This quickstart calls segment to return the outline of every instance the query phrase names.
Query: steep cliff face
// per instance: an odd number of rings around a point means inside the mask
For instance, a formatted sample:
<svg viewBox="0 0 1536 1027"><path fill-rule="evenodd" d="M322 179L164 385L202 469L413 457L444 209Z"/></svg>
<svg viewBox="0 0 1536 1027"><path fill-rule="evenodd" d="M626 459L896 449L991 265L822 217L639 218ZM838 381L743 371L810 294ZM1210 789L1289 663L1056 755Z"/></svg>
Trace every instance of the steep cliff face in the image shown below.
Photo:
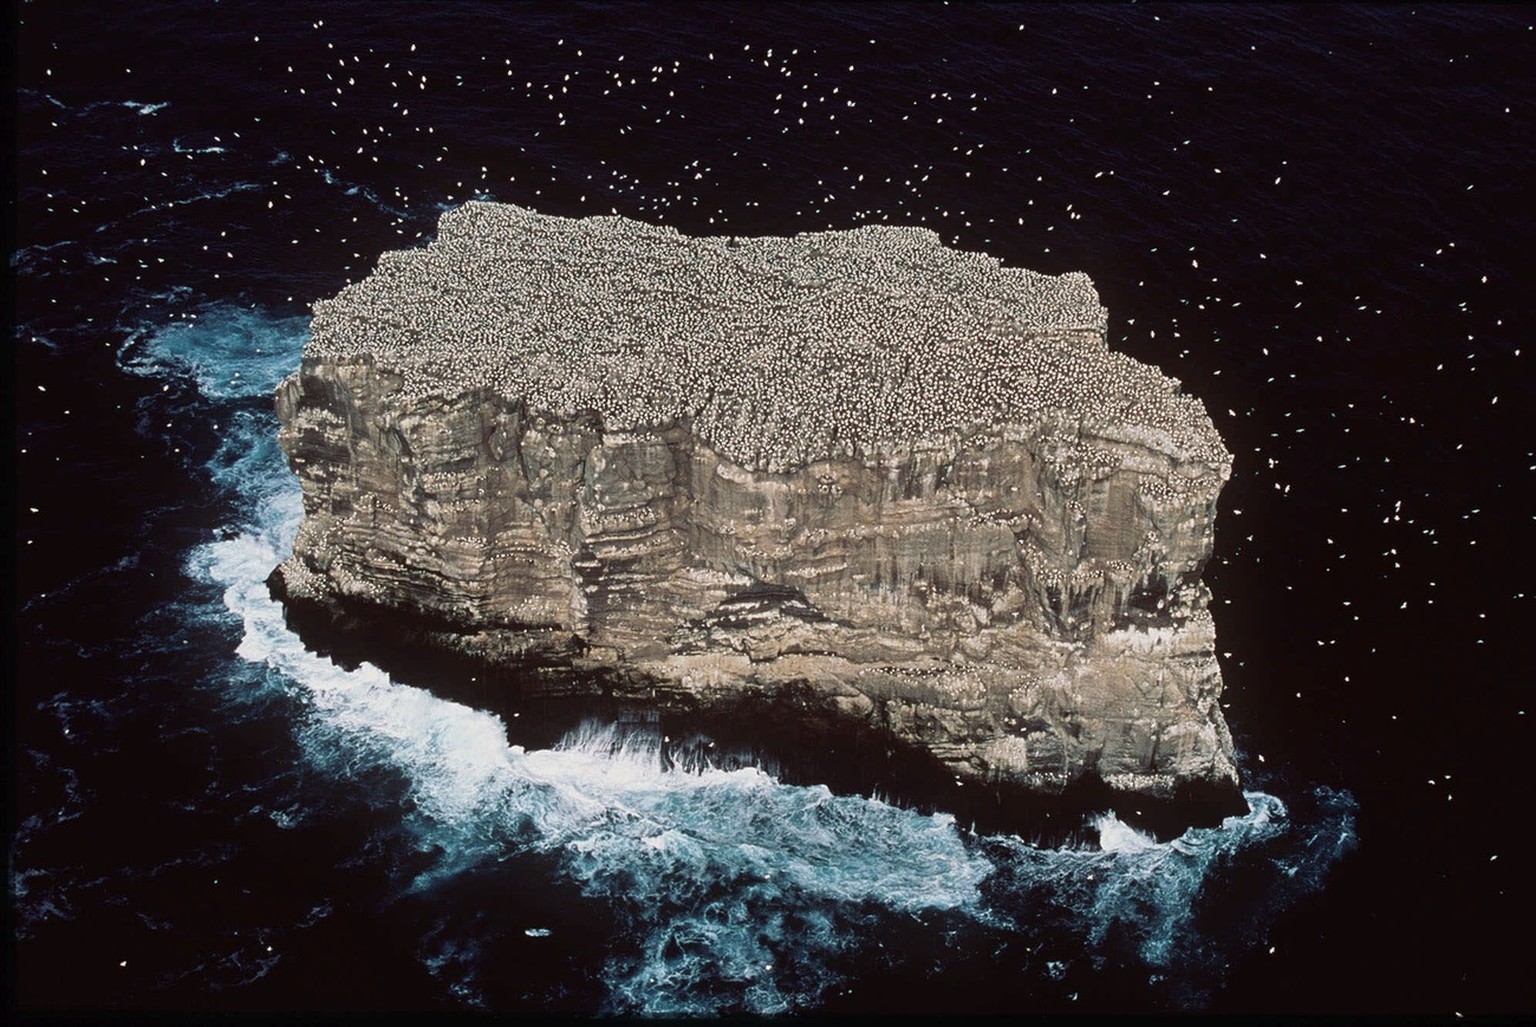
<svg viewBox="0 0 1536 1027"><path fill-rule="evenodd" d="M1202 568L1211 551L1217 498L1231 463L1201 406L1160 375L1105 348L1102 310L1087 283L969 264L920 231L867 244L890 272L869 273L852 232L782 240L691 240L619 218L572 221L481 203L445 216L439 240L426 250L387 255L375 277L319 306L302 369L278 389L281 442L303 484L305 519L280 579L292 599L414 613L448 626L454 648L495 658L547 648L660 690L661 700L707 706L751 697L810 696L814 715L863 725L931 753L957 775L1056 791L1087 774L1134 793L1169 797L1186 784L1236 788ZM790 282L788 306L831 294L802 321L717 325L657 320L676 294L623 282L618 270L644 265L659 247L678 268L713 259L752 282L770 269ZM948 284L925 294L954 321L937 335L905 330L837 320L839 288L885 307L949 270ZM701 275L691 302L735 311L778 302ZM977 289L979 314L955 298L995 271L1009 286ZM560 323L590 315L592 305L608 311L601 331ZM835 344L807 348L818 326ZM670 370L646 371L657 347Z"/></svg>

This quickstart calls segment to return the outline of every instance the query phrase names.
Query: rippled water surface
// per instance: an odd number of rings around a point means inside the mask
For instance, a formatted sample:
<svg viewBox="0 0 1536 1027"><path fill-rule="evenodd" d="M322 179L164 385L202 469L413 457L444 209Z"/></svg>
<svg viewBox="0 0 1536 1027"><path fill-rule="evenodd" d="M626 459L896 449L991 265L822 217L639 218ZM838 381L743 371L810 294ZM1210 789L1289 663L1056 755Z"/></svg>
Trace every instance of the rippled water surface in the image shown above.
<svg viewBox="0 0 1536 1027"><path fill-rule="evenodd" d="M1519 8L973 7L565 7L164 3L143 8L19 6L16 281L17 657L11 862L17 1002L23 1010L469 1009L671 1014L970 1010L1512 1012L1534 1004L1518 954L1499 941L1529 899L1528 860L1502 831L1510 759L1531 743L1517 621L1531 600L1509 559L1533 516L1528 313L1521 277L1534 33ZM882 798L787 782L732 755L674 765L645 730L592 719L549 746L502 717L304 650L264 585L300 521L299 490L276 445L271 389L299 364L310 302L367 273L378 252L430 238L439 212L476 195L570 215L618 212L699 233L789 233L877 221L933 226L950 242L1043 271L1086 270L1111 310L1111 344L1176 376L1204 402L1237 459L1210 569L1231 721L1248 787L1248 814L1159 843L1105 813L1064 846L983 831Z"/></svg>

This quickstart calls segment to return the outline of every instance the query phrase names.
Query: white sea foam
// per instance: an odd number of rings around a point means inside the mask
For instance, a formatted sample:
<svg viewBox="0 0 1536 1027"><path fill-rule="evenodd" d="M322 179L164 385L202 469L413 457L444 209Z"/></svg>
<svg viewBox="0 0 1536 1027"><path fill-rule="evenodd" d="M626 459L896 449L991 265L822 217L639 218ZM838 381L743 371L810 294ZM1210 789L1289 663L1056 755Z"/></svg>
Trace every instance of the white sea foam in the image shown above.
<svg viewBox="0 0 1536 1027"><path fill-rule="evenodd" d="M189 196L177 197L136 209L126 216L130 218L146 213L223 199L238 193L260 191L265 187L261 183L249 182L238 182L218 189L197 192ZM124 219L104 223L95 230L100 233L119 224Z"/></svg>
<svg viewBox="0 0 1536 1027"><path fill-rule="evenodd" d="M174 152L181 154L202 154L211 153L218 154L227 152L227 148L223 146L213 145L203 147L183 146L179 139L173 139L171 144Z"/></svg>
<svg viewBox="0 0 1536 1027"><path fill-rule="evenodd" d="M156 115L161 110L169 106L169 101L157 102L141 102L129 100L120 102L121 106L128 108L143 116Z"/></svg>
<svg viewBox="0 0 1536 1027"><path fill-rule="evenodd" d="M218 303L161 324L142 326L129 334L119 352L119 364L129 372L147 377L191 376L201 393L212 401L270 395L281 380L296 369L308 331L308 320L305 316L276 317L263 310ZM280 466L274 469L278 474L287 473Z"/></svg>
<svg viewBox="0 0 1536 1027"><path fill-rule="evenodd" d="M1151 850L1157 847L1156 839L1120 821L1113 812L1108 812L1095 819L1095 825L1100 834L1100 846L1104 852L1135 852Z"/></svg>

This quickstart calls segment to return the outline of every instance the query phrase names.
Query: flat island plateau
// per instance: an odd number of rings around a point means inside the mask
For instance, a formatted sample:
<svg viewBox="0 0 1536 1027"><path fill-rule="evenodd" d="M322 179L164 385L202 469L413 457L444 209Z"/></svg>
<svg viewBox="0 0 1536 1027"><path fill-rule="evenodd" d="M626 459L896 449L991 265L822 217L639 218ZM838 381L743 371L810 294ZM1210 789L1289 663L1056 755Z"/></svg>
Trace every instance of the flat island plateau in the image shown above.
<svg viewBox="0 0 1536 1027"><path fill-rule="evenodd" d="M429 246L382 254L375 271L315 307L301 368L277 389L280 442L302 485L304 522L270 585L309 644L377 662L457 668L469 701L506 712L541 703L605 704L613 715L708 727L709 740L774 749L784 769L1007 823L1071 799L1189 824L1243 811L1203 570L1212 550L1218 496L1233 462L1203 406L1173 379L1106 346L1107 314L1086 274L1043 275L947 247L926 228L875 226L781 237L693 237L619 216L570 219L487 201L445 212Z"/></svg>

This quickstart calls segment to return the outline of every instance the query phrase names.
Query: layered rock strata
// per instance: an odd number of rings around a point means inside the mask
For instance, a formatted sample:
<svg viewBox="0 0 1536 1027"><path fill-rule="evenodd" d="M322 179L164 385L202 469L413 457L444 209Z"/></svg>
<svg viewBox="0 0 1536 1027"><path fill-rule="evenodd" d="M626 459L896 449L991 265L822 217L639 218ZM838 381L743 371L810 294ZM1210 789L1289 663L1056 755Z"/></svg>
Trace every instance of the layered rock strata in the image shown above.
<svg viewBox="0 0 1536 1027"><path fill-rule="evenodd" d="M699 709L795 697L799 707L929 754L962 781L1004 782L1047 794L1091 777L1125 793L1170 798L1191 785L1237 793L1203 567L1211 552L1217 500L1232 463L1202 405L1173 380L1106 347L1106 313L1086 275L1044 276L945 247L930 230L876 226L782 238L694 238L620 217L565 219L478 201L442 215L437 240L422 249L384 254L368 278L317 304L301 369L278 388L280 441L303 485L304 522L277 579L291 601L419 616L440 645L496 662L555 657L628 694Z"/></svg>

